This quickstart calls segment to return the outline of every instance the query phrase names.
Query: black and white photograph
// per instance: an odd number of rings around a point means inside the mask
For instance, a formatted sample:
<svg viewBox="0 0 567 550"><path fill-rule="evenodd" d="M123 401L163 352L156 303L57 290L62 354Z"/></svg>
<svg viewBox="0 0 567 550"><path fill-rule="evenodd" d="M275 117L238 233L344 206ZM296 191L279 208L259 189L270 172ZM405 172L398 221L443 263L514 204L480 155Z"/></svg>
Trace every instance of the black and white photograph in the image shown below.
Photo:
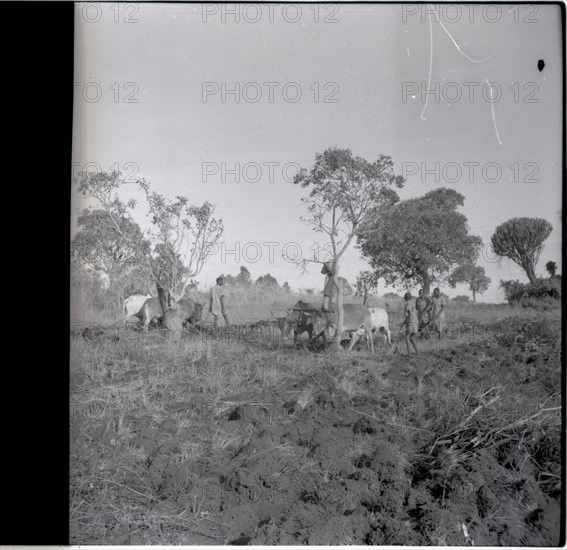
<svg viewBox="0 0 567 550"><path fill-rule="evenodd" d="M560 3L168 3L78 2L74 4L73 129L70 196L69 479L69 543L75 546L419 546L547 547L565 545L562 287L562 210L565 175L565 6Z"/></svg>

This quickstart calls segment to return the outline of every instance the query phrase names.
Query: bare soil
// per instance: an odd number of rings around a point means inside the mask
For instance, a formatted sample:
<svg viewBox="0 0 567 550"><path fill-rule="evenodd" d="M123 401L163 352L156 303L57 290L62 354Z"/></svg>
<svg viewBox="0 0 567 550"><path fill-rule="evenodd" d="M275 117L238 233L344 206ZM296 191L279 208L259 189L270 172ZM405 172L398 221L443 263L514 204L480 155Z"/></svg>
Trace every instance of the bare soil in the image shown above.
<svg viewBox="0 0 567 550"><path fill-rule="evenodd" d="M409 357L380 350L374 357L367 352L317 353L285 347L274 350L242 344L205 345L160 363L161 344L146 340L144 350L135 353L131 343L76 341L83 364L72 371L71 464L72 544L157 544L314 545L345 544L394 545L466 545L464 527L476 546L552 546L560 543L561 451L561 356L558 321L515 319L494 326L490 338L457 344Z"/></svg>

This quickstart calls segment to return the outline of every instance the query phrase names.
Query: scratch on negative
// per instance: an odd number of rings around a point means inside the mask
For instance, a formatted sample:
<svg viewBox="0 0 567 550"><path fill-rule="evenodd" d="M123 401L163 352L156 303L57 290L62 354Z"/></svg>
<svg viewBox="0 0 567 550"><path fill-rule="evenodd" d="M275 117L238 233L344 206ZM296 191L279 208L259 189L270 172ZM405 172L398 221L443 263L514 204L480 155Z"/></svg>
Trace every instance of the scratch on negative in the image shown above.
<svg viewBox="0 0 567 550"><path fill-rule="evenodd" d="M483 74L483 77L489 87L491 100L490 103L491 110L494 129L495 129L496 136L500 145L502 146L503 144L500 138L496 120L494 105L493 97L492 86L486 77Z"/></svg>

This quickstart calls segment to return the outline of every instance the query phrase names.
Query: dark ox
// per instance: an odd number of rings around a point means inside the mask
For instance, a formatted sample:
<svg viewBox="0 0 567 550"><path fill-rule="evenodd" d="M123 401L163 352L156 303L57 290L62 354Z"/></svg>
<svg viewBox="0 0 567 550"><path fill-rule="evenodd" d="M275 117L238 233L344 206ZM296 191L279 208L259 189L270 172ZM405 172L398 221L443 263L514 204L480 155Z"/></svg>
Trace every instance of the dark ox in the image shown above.
<svg viewBox="0 0 567 550"><path fill-rule="evenodd" d="M277 326L283 334L283 325L284 327L283 321L286 319L284 318L279 319L277 317L276 320L260 320L250 324L248 327L251 331L256 331L261 329L266 328L270 329Z"/></svg>
<svg viewBox="0 0 567 550"><path fill-rule="evenodd" d="M278 321L278 325L282 334L285 338L289 337L292 327L294 331L294 343L305 332L307 332L311 341L314 328L313 317L316 312L321 310L321 305L314 303L304 302L300 300L288 310L288 315L284 317L276 317Z"/></svg>
<svg viewBox="0 0 567 550"><path fill-rule="evenodd" d="M189 298L184 298L173 304L173 308L178 310L184 322L194 325L202 319L203 304L196 302ZM141 311L144 329L147 331L151 321L156 317L161 318L163 317L163 311L158 297L147 299L142 307Z"/></svg>

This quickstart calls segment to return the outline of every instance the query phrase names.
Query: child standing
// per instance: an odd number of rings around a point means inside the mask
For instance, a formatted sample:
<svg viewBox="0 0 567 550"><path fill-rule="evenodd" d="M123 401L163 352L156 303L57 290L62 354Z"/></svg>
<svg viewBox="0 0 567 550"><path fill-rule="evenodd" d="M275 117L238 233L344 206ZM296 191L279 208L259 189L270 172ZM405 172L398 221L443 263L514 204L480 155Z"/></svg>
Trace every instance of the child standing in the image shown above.
<svg viewBox="0 0 567 550"><path fill-rule="evenodd" d="M439 341L443 340L445 325L445 300L440 294L440 289L435 287L433 296L431 300L431 314L430 323L434 331L437 332Z"/></svg>
<svg viewBox="0 0 567 550"><path fill-rule="evenodd" d="M415 305L412 301L412 296L410 292L406 292L404 296L405 301L404 308L404 316L406 327L406 333L405 338L408 354L409 357L410 353L410 341L417 355L418 351L415 340L415 336L418 331L418 317Z"/></svg>

